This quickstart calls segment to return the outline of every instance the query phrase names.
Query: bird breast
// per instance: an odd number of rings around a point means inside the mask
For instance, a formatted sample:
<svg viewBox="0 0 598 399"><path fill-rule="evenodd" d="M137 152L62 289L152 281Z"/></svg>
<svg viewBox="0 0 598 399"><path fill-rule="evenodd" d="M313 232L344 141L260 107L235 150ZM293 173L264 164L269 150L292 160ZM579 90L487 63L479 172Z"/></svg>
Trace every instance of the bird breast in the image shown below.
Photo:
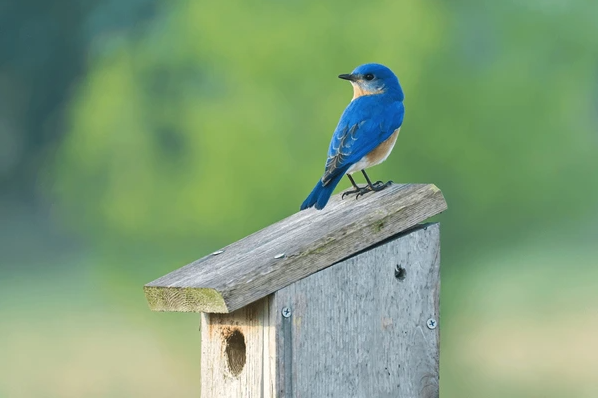
<svg viewBox="0 0 598 399"><path fill-rule="evenodd" d="M346 173L350 174L379 164L386 160L393 148L399 135L400 127L395 130L391 136L379 145L373 150L356 163L351 166L352 167Z"/></svg>

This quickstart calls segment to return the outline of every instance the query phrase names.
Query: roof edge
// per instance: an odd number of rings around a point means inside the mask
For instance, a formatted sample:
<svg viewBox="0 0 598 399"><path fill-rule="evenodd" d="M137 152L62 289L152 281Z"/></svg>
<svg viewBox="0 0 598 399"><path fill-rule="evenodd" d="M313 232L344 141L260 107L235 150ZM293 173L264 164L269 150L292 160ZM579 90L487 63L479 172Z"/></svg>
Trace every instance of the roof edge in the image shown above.
<svg viewBox="0 0 598 399"><path fill-rule="evenodd" d="M165 287L146 285L144 288L145 295L149 306L152 311L167 312L195 312L218 313L228 313L229 310L223 297L220 292L212 288L173 287Z"/></svg>

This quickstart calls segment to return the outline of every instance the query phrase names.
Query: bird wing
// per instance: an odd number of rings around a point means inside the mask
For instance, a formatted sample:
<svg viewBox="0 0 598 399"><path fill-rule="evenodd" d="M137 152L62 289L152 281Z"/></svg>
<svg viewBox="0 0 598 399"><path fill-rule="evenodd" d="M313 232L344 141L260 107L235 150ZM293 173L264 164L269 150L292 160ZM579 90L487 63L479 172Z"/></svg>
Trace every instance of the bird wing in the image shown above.
<svg viewBox="0 0 598 399"><path fill-rule="evenodd" d="M324 174L321 180L324 185L340 173L344 173L349 166L357 162L391 136L394 131L401 126L404 115L404 108L403 103L397 101L384 103L374 96L362 96L351 102L342 115L332 138L329 149Z"/></svg>

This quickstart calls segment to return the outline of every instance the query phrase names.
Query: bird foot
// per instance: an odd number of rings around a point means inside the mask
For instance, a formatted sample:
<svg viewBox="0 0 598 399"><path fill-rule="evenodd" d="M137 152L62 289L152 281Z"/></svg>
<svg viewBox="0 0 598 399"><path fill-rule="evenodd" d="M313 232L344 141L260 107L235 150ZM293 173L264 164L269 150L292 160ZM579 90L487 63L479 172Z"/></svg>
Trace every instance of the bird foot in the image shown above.
<svg viewBox="0 0 598 399"><path fill-rule="evenodd" d="M393 184L393 182L389 181L385 183L381 181L377 181L370 186L370 185L365 186L356 188L357 189L347 191L342 194L341 199L343 199L347 196L351 195L356 194L356 199L370 192L376 192L381 191L387 187Z"/></svg>
<svg viewBox="0 0 598 399"><path fill-rule="evenodd" d="M392 180L385 183L384 183L381 181L377 181L370 187L371 191L376 191L374 192L380 191L393 184Z"/></svg>
<svg viewBox="0 0 598 399"><path fill-rule="evenodd" d="M356 199L363 195L364 195L369 192L378 192L383 190L390 185L394 182L390 181L386 182L388 183L383 183L382 181L378 181L374 183L374 184L366 186L359 191L356 196Z"/></svg>
<svg viewBox="0 0 598 399"><path fill-rule="evenodd" d="M371 190L373 189L369 186L364 186L366 187L361 188L357 194L355 198L358 199L359 197L364 195L372 191L376 191L375 190Z"/></svg>
<svg viewBox="0 0 598 399"><path fill-rule="evenodd" d="M344 199L346 195L347 196L354 194L358 194L363 192L363 190L369 190L367 186L363 187L359 187L353 190L350 190L342 193L341 199Z"/></svg>

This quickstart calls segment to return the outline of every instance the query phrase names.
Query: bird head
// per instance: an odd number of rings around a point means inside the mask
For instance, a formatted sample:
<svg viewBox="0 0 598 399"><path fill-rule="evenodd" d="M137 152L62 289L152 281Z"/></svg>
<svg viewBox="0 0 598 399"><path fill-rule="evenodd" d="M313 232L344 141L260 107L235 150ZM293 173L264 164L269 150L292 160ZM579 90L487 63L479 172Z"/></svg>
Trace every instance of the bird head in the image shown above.
<svg viewBox="0 0 598 399"><path fill-rule="evenodd" d="M364 95L374 95L387 93L392 94L397 96L397 100L402 101L404 96L400 85L398 79L390 69L381 64L369 63L357 67L352 73L339 75L339 78L350 81L354 89L354 95L353 100Z"/></svg>

